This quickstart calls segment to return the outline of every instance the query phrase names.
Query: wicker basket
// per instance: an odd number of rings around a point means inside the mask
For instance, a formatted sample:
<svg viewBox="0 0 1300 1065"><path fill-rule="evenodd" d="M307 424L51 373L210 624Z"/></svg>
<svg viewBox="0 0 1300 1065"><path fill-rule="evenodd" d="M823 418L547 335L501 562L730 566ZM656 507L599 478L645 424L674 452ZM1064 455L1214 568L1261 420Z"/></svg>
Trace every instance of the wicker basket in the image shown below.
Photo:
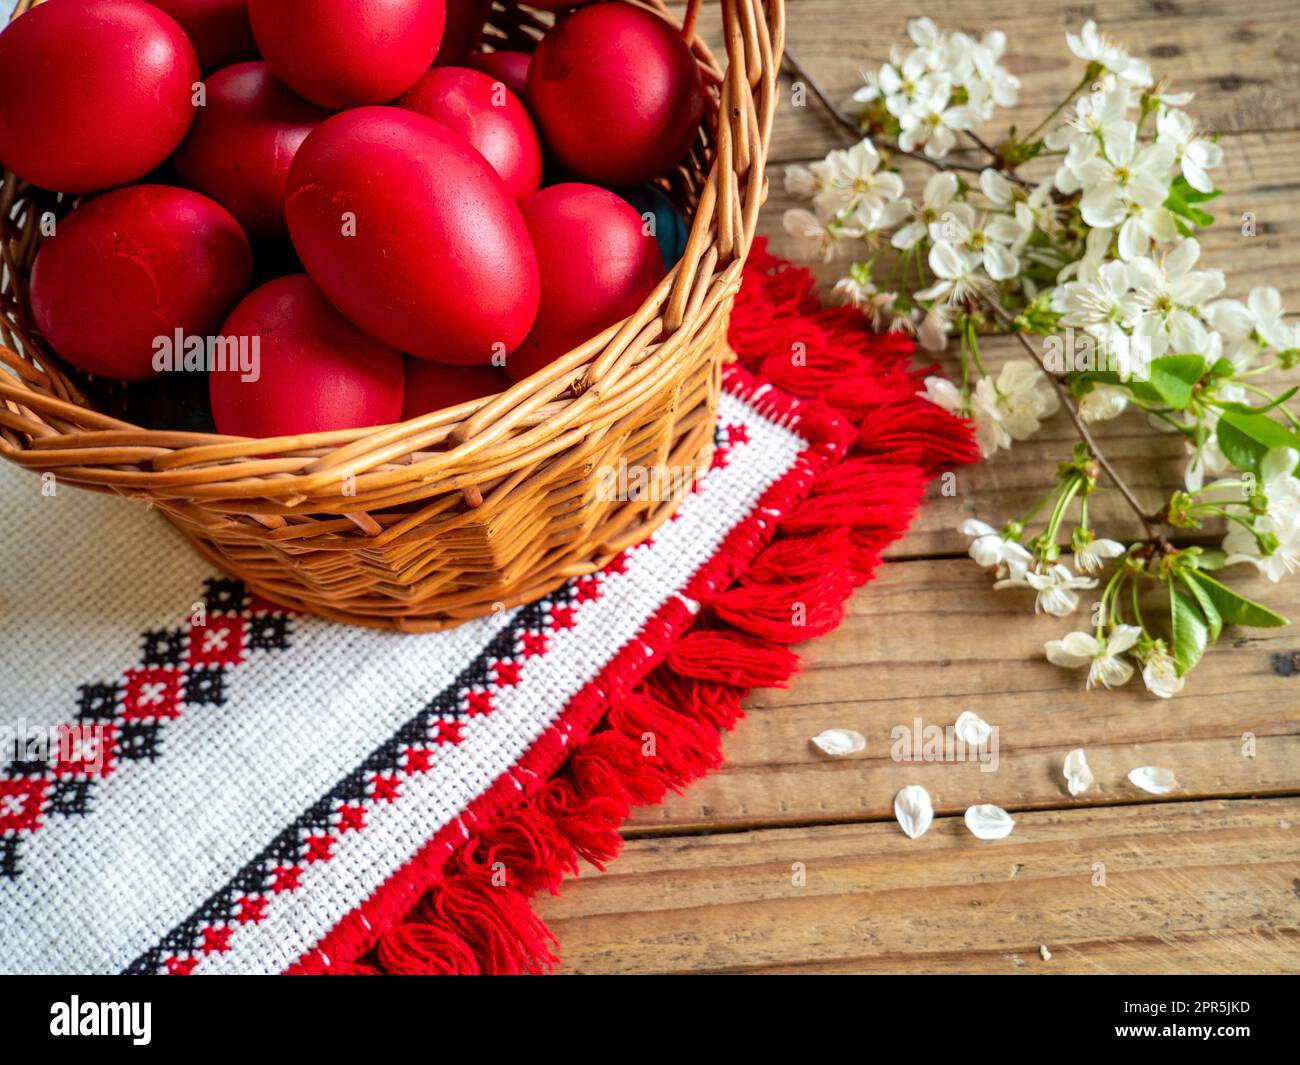
<svg viewBox="0 0 1300 1065"><path fill-rule="evenodd" d="M690 0L682 23L709 90L704 127L688 156L666 182L669 193L694 219L685 254L638 312L501 395L385 427L263 440L140 428L113 414L112 393L53 357L34 330L25 290L45 211L64 214L73 204L4 174L0 195L4 271L0 288L0 395L0 454L32 471L54 474L59 483L120 494L155 506L210 560L273 602L341 621L419 631L435 630L540 597L566 579L595 570L648 535L672 513L680 498L613 499L602 473L626 465L696 469L709 462L730 309L766 190L764 174L784 32L782 0L721 0L729 70L725 75L694 29L701 0ZM495 8L483 39L491 46L532 49L550 18L509 3ZM660 0L643 5L671 18ZM20 0L15 16L32 5Z"/></svg>

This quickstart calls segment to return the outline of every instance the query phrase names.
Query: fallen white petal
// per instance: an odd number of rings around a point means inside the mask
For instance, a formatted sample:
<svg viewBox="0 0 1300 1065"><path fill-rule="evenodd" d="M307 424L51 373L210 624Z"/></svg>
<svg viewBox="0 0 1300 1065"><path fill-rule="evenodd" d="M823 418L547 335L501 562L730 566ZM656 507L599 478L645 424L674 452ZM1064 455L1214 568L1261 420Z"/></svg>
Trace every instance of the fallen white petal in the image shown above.
<svg viewBox="0 0 1300 1065"><path fill-rule="evenodd" d="M1063 771L1069 792L1073 797L1084 793L1091 787L1094 781L1094 776L1086 760L1085 752L1081 747L1068 752L1064 762Z"/></svg>
<svg viewBox="0 0 1300 1065"><path fill-rule="evenodd" d="M967 827L973 835L982 840L993 840L1005 838L1011 834L1015 824L1014 819L1003 809L992 804L978 804L967 808L964 819Z"/></svg>
<svg viewBox="0 0 1300 1065"><path fill-rule="evenodd" d="M970 711L964 711L957 719L954 726L955 735L965 744L969 746L982 746L988 739L992 731L992 726L976 714Z"/></svg>
<svg viewBox="0 0 1300 1065"><path fill-rule="evenodd" d="M924 834L931 825L933 818L933 809L930 797L926 789L918 785L908 785L897 793L894 803L894 814L904 833L910 838L914 839Z"/></svg>
<svg viewBox="0 0 1300 1065"><path fill-rule="evenodd" d="M1050 961L1052 957L1052 954L1046 945L1040 945L1039 951L1040 955L1044 961Z"/></svg>
<svg viewBox="0 0 1300 1065"><path fill-rule="evenodd" d="M1129 781L1139 788L1153 794L1165 794L1171 792L1177 785L1174 773L1170 770L1158 767L1147 766L1133 769L1128 775Z"/></svg>
<svg viewBox="0 0 1300 1065"><path fill-rule="evenodd" d="M844 757L861 752L866 749L866 738L857 731L843 729L828 729L811 739L812 744L824 754L830 757Z"/></svg>

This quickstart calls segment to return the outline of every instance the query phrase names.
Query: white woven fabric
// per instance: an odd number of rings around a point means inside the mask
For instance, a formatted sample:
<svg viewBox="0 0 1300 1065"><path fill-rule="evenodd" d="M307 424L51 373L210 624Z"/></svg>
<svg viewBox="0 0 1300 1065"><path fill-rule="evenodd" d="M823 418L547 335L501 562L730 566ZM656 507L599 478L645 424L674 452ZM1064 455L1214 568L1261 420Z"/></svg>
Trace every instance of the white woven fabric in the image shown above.
<svg viewBox="0 0 1300 1065"><path fill-rule="evenodd" d="M131 502L66 488L46 497L39 479L0 463L0 725L52 728L79 720L113 726L105 769L83 773L70 764L11 764L8 749L0 760L0 971L9 973L194 972L281 972L307 953L518 762L548 729L566 736L565 706L717 550L766 489L794 465L807 442L732 395L725 395L720 424L743 427L728 455L649 544L629 552L620 568L571 585L548 601L432 635L404 635L350 627L267 609L227 584L210 586L202 625L191 626L193 604L205 602L205 579L216 576L158 516Z"/></svg>

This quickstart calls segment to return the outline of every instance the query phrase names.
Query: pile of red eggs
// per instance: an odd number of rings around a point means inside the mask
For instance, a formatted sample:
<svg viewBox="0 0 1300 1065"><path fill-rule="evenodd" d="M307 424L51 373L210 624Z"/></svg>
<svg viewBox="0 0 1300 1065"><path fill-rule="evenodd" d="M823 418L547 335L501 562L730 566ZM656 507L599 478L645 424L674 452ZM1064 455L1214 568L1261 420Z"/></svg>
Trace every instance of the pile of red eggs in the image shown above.
<svg viewBox="0 0 1300 1065"><path fill-rule="evenodd" d="M669 173L693 144L704 110L704 91L695 61L676 28L647 9L620 2L529 0L561 13L534 52L476 52L491 0L45 0L0 31L0 164L38 188L86 197L44 237L30 275L30 302L36 326L50 347L69 363L97 377L144 382L187 367L172 337L255 341L256 371L199 360L219 432L260 437L387 424L501 391L635 311L666 274L658 234L627 191ZM236 350L219 340L204 352Z"/></svg>

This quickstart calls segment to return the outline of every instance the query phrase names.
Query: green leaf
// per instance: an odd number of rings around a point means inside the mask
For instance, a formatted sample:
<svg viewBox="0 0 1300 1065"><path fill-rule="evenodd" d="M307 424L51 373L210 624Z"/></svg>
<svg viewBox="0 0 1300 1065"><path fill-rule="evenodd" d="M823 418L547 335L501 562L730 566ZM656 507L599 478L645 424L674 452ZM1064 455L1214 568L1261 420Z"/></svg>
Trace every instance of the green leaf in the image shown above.
<svg viewBox="0 0 1300 1065"><path fill-rule="evenodd" d="M1216 426L1215 435L1221 451L1231 464L1241 470L1259 474L1261 461L1268 450L1266 446L1254 440L1225 419L1221 417Z"/></svg>
<svg viewBox="0 0 1300 1065"><path fill-rule="evenodd" d="M1237 593L1206 573L1198 571L1192 576L1213 602L1224 624L1234 624L1249 627L1281 627L1289 624L1288 620L1266 607Z"/></svg>
<svg viewBox="0 0 1300 1065"><path fill-rule="evenodd" d="M1194 205L1214 198L1214 194L1204 194L1194 189L1184 181L1181 186L1176 180L1163 206L1176 216L1176 220L1187 219L1198 227L1205 228L1213 224L1214 216ZM1189 227L1179 221L1180 231Z"/></svg>
<svg viewBox="0 0 1300 1065"><path fill-rule="evenodd" d="M1163 356L1152 361L1149 384L1169 406L1179 410L1185 409L1191 401L1195 384L1201 379L1206 367L1205 357L1198 354L1177 354Z"/></svg>
<svg viewBox="0 0 1300 1065"><path fill-rule="evenodd" d="M1194 573L1182 571L1179 575L1200 608L1208 625L1210 643L1216 643L1223 628L1223 622L1216 606L1206 591L1199 586Z"/></svg>
<svg viewBox="0 0 1300 1065"><path fill-rule="evenodd" d="M1217 188L1213 189L1209 192L1203 192L1194 188L1181 173L1174 181L1171 186L1186 203L1193 204L1211 201L1219 197L1222 191Z"/></svg>
<svg viewBox="0 0 1300 1065"><path fill-rule="evenodd" d="M1229 408L1222 411L1221 422L1226 421L1236 429L1263 446L1266 450L1274 448L1289 448L1300 450L1300 436L1284 425L1258 412L1236 410Z"/></svg>
<svg viewBox="0 0 1300 1065"><path fill-rule="evenodd" d="M1209 632L1207 624L1196 602L1170 581L1170 591L1173 643L1173 655L1178 675L1183 676L1195 666L1203 655L1209 641Z"/></svg>

